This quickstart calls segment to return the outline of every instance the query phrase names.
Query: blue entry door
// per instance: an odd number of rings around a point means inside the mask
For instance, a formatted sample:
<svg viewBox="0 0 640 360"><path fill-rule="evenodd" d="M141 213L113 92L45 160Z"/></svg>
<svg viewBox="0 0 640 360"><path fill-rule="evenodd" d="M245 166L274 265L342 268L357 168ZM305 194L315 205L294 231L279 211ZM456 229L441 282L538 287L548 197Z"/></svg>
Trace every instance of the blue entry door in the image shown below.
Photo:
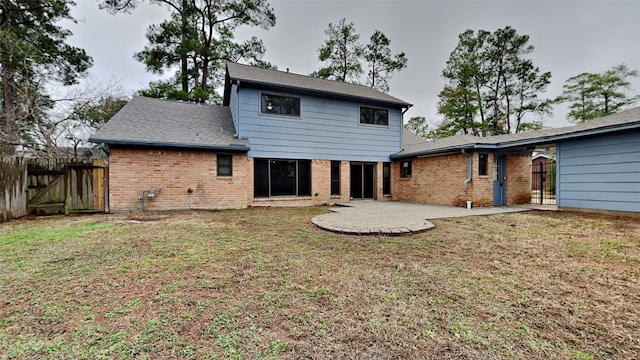
<svg viewBox="0 0 640 360"><path fill-rule="evenodd" d="M494 205L506 205L506 184L505 163L504 156L494 155L493 180L493 185Z"/></svg>

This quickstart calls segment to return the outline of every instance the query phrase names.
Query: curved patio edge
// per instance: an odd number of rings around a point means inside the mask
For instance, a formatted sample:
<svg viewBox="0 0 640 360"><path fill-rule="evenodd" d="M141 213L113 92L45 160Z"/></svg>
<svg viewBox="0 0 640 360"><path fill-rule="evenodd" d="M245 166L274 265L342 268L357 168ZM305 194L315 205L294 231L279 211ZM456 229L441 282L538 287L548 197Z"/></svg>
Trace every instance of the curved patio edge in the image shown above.
<svg viewBox="0 0 640 360"><path fill-rule="evenodd" d="M329 213L312 218L312 223L322 229L338 233L357 235L397 235L417 233L429 230L436 226L428 220L435 219L483 215L489 215L533 210L532 208L518 207L490 207L469 209L458 207L410 203L391 201L376 201L360 200L347 203L341 203L334 207L329 208Z"/></svg>
<svg viewBox="0 0 640 360"><path fill-rule="evenodd" d="M328 214L320 215L311 219L312 223L318 227L325 230L337 233L353 235L394 235L413 234L422 232L435 228L434 224L425 220L420 223L416 223L405 226L392 227L386 226L368 226L364 227L360 225L351 225L341 221L337 221L330 217L335 217L336 213L332 213Z"/></svg>
<svg viewBox="0 0 640 360"><path fill-rule="evenodd" d="M421 216L414 213L398 211L376 205L364 207L362 202L359 206L355 207L350 205L340 204L340 206L329 209L329 213L317 216L311 219L312 223L318 227L325 230L337 233L353 235L384 235L395 236L399 235L420 233L435 228L434 224L426 220Z"/></svg>

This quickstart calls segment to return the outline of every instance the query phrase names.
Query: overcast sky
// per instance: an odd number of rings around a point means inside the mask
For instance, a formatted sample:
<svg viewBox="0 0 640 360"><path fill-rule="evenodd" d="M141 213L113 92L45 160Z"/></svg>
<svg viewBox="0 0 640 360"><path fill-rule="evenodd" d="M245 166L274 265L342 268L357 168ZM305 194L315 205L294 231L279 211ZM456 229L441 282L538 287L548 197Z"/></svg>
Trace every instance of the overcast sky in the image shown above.
<svg viewBox="0 0 640 360"><path fill-rule="evenodd" d="M317 50L326 38L324 32L330 22L335 24L343 17L354 24L362 42L367 42L374 30L380 30L390 38L393 53L405 52L408 58L408 67L395 75L390 84L390 94L415 105L405 114L405 121L414 116L425 116L432 125L442 120L437 111L438 94L445 84L440 75L451 52L456 45L458 35L467 29L492 31L511 25L520 35L530 35L530 44L536 47L530 58L541 70L552 72L552 81L545 94L549 97L560 95L565 79L583 72L601 72L623 62L640 71L640 1L522 1L518 0L506 1L457 0L441 1L420 0L410 1L377 1L353 0L331 1L309 0L270 0L276 15L276 26L268 30L245 27L237 34L239 39L255 35L263 40L267 50L265 59L283 70L289 68L293 73L308 74L320 67ZM145 35L148 25L162 21L168 14L161 6L144 4L129 14L112 15L98 9L96 0L76 0L77 4L72 13L79 23L67 26L75 34L69 42L85 49L94 58L94 67L90 70L94 79L105 82L114 79L130 94L160 77L146 72L143 65L133 59L133 54L143 49L146 43ZM555 106L553 116L542 120L547 127L566 126L566 106ZM632 82L633 93L640 93L640 79L634 78Z"/></svg>

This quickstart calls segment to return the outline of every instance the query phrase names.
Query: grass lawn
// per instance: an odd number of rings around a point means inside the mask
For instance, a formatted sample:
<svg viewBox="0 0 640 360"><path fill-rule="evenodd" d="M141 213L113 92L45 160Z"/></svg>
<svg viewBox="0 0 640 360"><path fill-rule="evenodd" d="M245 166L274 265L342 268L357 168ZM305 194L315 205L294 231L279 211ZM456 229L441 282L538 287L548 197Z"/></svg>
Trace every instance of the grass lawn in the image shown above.
<svg viewBox="0 0 640 360"><path fill-rule="evenodd" d="M99 358L133 359L156 358L211 359L625 359L640 358L640 226L637 219L558 213L534 212L438 220L433 231L401 237L337 235L314 228L310 218L328 211L323 207L151 213L22 219L0 225L0 358L94 359Z"/></svg>

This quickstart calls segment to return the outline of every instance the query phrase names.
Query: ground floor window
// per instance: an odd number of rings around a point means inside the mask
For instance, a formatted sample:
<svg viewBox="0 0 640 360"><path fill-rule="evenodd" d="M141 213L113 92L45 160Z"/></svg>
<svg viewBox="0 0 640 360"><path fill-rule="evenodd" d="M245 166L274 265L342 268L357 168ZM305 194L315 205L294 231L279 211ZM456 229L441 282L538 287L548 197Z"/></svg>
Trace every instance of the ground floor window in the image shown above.
<svg viewBox="0 0 640 360"><path fill-rule="evenodd" d="M390 195L391 193L391 163L387 162L383 163L383 195Z"/></svg>
<svg viewBox="0 0 640 360"><path fill-rule="evenodd" d="M217 176L232 176L232 155L226 154L218 154L217 157Z"/></svg>
<svg viewBox="0 0 640 360"><path fill-rule="evenodd" d="M340 195L340 177L341 179L340 168L341 162L339 161L331 161L331 195Z"/></svg>
<svg viewBox="0 0 640 360"><path fill-rule="evenodd" d="M479 156L478 174L481 176L486 176L488 173L488 154L484 153L480 153Z"/></svg>
<svg viewBox="0 0 640 360"><path fill-rule="evenodd" d="M402 161L401 164L401 177L404 178L410 178L412 175L412 165L411 161Z"/></svg>
<svg viewBox="0 0 640 360"><path fill-rule="evenodd" d="M254 195L256 198L265 197L288 196L311 196L311 162L307 160L262 159L254 159Z"/></svg>

